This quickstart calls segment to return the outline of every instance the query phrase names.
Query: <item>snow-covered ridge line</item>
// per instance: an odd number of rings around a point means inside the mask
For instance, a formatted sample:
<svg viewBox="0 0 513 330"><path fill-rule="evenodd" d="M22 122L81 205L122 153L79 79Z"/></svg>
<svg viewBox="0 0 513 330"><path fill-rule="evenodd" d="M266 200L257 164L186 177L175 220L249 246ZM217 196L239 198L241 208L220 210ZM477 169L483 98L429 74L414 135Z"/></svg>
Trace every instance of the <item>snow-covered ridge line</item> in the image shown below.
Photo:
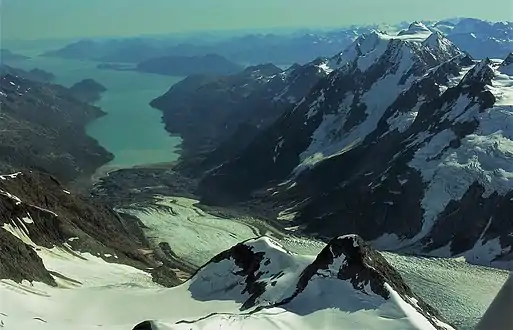
<svg viewBox="0 0 513 330"><path fill-rule="evenodd" d="M267 237L250 240L240 244L208 263L188 282L176 288L164 289L152 283L148 274L131 267L106 262L95 256L74 251L69 247L57 248L39 247L30 241L47 268L60 275L56 277L58 288L39 283L0 281L0 295L12 303L0 306L0 319L5 327L15 330L34 329L88 329L99 324L110 329L131 329L137 324L153 324L164 330L219 328L236 330L241 328L279 330L286 328L299 329L338 329L342 326L381 329L453 330L441 320L436 312L403 287L397 288L397 277L384 281L390 270L378 274L373 267L383 267L380 255L367 249L366 244L356 235L335 238L318 256L300 256L287 251L278 243ZM248 310L244 311L244 302L263 288L259 281L270 280ZM241 287L254 280L258 281L247 292ZM73 311L74 318L62 318ZM323 265L335 270L328 274ZM252 278L255 272L261 272L258 278ZM348 266L352 269L348 273L344 268ZM302 291L294 293L299 285ZM89 304L96 301L94 308ZM294 299L286 299L294 294Z"/></svg>
<svg viewBox="0 0 513 330"><path fill-rule="evenodd" d="M310 146L301 153L301 164L293 171L296 175L323 160L349 151L364 142L365 138L374 131L388 108L399 96L407 91L416 83L420 82L431 70L435 70L446 61L463 56L462 52L438 32L432 33L421 25L413 23L411 31L398 36L390 36L377 31L360 37L352 45L339 55L331 59L331 65L337 70L338 76L330 76L332 88L335 88L344 77L356 76L361 77L353 83L357 86L352 90L348 90L339 103L339 107L335 113L323 110L330 101L326 98L327 90L320 90L318 97L311 102L306 118L307 122L319 113L324 112L321 124L314 132ZM412 124L418 111L414 110L393 120L392 127L403 131ZM363 121L351 128L345 129L356 112L355 107L365 108ZM373 79L369 87L360 81ZM380 76L374 77L377 70ZM409 123L402 124L405 120Z"/></svg>
<svg viewBox="0 0 513 330"><path fill-rule="evenodd" d="M214 300L235 299L242 303L241 310L252 311L252 315L277 308L300 314L329 309L346 310L350 305L358 315L358 310L365 305L367 309L381 308L382 304L395 305L399 315L403 315L405 321L412 329L453 329L439 320L436 312L417 297L404 284L397 273L380 254L374 251L357 235L345 235L332 240L317 256L300 256L286 250L272 239L265 237L246 241L215 257L198 271L189 283L193 298L201 300ZM356 318L336 316L339 325L329 322L325 329L331 329L352 319L353 326L362 324ZM391 316L389 321L396 322L398 316ZM324 297L321 301L317 300L320 296ZM240 298L237 292L243 292ZM186 324L196 323L192 320Z"/></svg>

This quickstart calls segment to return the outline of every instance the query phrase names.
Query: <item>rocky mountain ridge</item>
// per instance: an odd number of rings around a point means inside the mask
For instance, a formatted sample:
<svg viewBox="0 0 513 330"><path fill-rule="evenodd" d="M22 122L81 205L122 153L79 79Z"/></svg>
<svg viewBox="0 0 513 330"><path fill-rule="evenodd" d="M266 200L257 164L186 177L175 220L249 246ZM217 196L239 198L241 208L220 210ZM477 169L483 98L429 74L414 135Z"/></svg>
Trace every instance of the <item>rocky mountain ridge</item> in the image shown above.
<svg viewBox="0 0 513 330"><path fill-rule="evenodd" d="M183 155L195 155L211 151L216 148L219 155L211 154L205 162L210 165L220 158L228 156L224 152L233 153L241 149L261 130L277 119L281 114L306 93L321 77L325 77L328 73L324 68L324 59L319 59L304 66L295 65L285 71L271 64L265 64L247 68L243 72L222 78L206 76L191 76L173 86L167 93L152 101L152 106L163 111L163 119L166 125L166 129L172 133L179 134L183 139ZM223 147L224 141L230 144ZM236 139L227 139L237 135Z"/></svg>
<svg viewBox="0 0 513 330"><path fill-rule="evenodd" d="M513 225L509 218L513 189L510 177L511 149L512 92L509 61L473 60L440 33L432 33L416 22L398 35L392 36L377 32L362 36L343 52L331 58L327 65L332 71L326 78L320 79L311 92L290 109L235 157L208 172L198 190L206 203L223 204L252 200L277 210L288 226L297 226L310 233L323 236L356 232L383 249L404 249L436 255L463 255L472 262L510 268Z"/></svg>

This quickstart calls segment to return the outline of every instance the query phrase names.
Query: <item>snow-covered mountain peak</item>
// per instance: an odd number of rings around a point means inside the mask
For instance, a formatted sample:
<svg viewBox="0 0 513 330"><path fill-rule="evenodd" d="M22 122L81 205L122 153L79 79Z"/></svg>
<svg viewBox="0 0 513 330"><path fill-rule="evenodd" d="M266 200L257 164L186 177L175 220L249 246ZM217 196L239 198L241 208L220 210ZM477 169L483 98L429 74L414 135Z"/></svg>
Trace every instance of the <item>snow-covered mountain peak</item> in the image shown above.
<svg viewBox="0 0 513 330"><path fill-rule="evenodd" d="M412 57L419 58L425 62L434 62L438 61L438 64L462 53L455 45L438 31L432 32L421 23L418 24L412 23L412 29L407 33L400 33L397 35L393 35L382 32L376 31L361 35L348 47L342 52L333 57L328 61L327 66L333 69L351 70L351 68L358 67L362 72L366 70L385 56L384 60L404 60L411 55Z"/></svg>
<svg viewBox="0 0 513 330"><path fill-rule="evenodd" d="M390 266L383 256L373 249L357 235L346 235L332 239L317 256L301 256L288 252L271 238L263 237L241 243L215 257L198 271L186 285L193 298L200 301L217 300L231 300L242 304L240 310L248 310L253 315L263 309L278 308L294 315L308 315L314 313L322 313L326 310L341 311L342 315L349 311L353 314L364 310L385 313L387 309L397 311L388 319L392 324L403 325L413 329L453 329L440 321L438 313L416 296L404 282L398 272ZM349 321L354 327L363 325L358 317L337 316L337 327ZM326 329L331 329L333 325L326 324Z"/></svg>
<svg viewBox="0 0 513 330"><path fill-rule="evenodd" d="M463 86L468 86L477 83L482 83L488 85L492 84L492 80L495 75L494 69L492 67L492 62L487 58L477 63L463 78L459 84Z"/></svg>
<svg viewBox="0 0 513 330"><path fill-rule="evenodd" d="M410 25L408 29L400 31L398 34L400 36L406 35L423 34L430 34L431 32L429 28L423 23L419 21L415 21L410 24Z"/></svg>
<svg viewBox="0 0 513 330"><path fill-rule="evenodd" d="M462 53L456 45L455 45L441 33L435 30L428 38L424 40L422 44L435 52L444 54L444 58L450 58L458 55Z"/></svg>

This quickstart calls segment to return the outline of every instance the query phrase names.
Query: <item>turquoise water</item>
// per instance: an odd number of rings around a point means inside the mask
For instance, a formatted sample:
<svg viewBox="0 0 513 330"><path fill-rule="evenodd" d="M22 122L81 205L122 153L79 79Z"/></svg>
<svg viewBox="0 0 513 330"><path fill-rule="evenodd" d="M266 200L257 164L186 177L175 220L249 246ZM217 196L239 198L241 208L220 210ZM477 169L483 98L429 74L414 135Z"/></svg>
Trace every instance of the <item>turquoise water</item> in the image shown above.
<svg viewBox="0 0 513 330"><path fill-rule="evenodd" d="M12 66L28 70L36 67L57 75L54 83L69 86L85 78L92 78L107 87L108 91L104 93L102 98L96 105L102 108L107 114L88 125L87 130L89 135L99 141L102 146L114 154L115 159L103 168L126 168L141 165L173 162L178 158L181 139L176 136L172 136L165 130L161 118L161 112L148 106L151 100L167 91L172 85L180 81L183 77L173 77L126 71L101 70L96 68L97 62L40 57L36 56L29 60L6 63ZM21 54L32 55L38 52L34 51L19 52L20 50L11 49Z"/></svg>

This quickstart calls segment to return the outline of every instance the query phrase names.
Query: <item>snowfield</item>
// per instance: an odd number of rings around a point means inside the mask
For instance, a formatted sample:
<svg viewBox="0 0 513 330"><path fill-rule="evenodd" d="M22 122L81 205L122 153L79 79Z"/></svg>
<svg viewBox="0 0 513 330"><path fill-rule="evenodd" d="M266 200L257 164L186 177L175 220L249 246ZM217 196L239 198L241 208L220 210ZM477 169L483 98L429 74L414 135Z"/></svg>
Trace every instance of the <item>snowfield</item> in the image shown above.
<svg viewBox="0 0 513 330"><path fill-rule="evenodd" d="M388 302L378 296L366 294L354 290L348 282L320 276L293 302L285 306L261 310L240 311L240 299L246 295L237 290L243 279L236 275L237 266L229 260L206 266L190 281L176 288L166 289L154 284L145 272L126 266L108 263L99 258L62 248L47 249L36 247L46 266L55 273L59 287L55 288L41 283L26 283L18 284L6 279L0 282L0 318L3 328L11 330L42 329L111 329L115 330L128 329L145 320L155 320L160 329L338 329L343 325L350 329L435 329L412 306L403 300L389 287L392 297ZM273 275L285 269L285 276L280 278L281 284L257 303L263 307L267 301L278 300L292 293L285 283L292 285L305 264L312 261L311 257L300 257L285 250L267 237L250 243L254 251L265 253L270 261L267 272Z"/></svg>

